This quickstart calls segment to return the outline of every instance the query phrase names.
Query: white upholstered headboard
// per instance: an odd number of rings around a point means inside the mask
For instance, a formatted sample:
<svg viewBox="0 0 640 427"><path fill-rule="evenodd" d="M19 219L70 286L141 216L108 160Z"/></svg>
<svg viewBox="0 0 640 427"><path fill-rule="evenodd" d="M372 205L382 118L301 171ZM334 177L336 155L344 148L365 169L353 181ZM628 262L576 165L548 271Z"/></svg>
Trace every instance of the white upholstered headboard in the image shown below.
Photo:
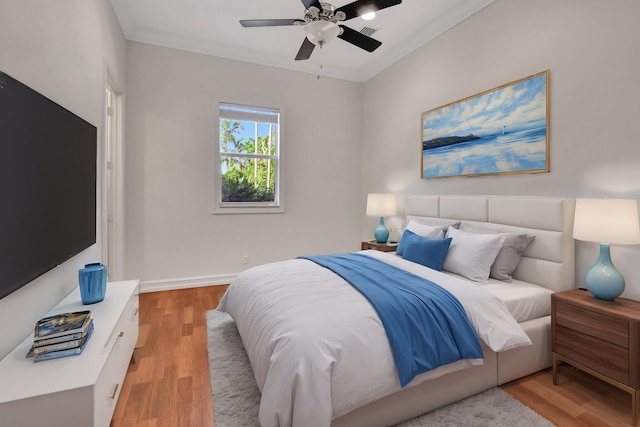
<svg viewBox="0 0 640 427"><path fill-rule="evenodd" d="M575 200L562 198L489 196L440 196L408 195L404 197L405 214L407 223L412 219L421 219L432 222L448 219L473 223L504 232L526 233L537 236L527 249L513 276L516 279L537 284L556 291L575 289L575 245L572 234Z"/></svg>

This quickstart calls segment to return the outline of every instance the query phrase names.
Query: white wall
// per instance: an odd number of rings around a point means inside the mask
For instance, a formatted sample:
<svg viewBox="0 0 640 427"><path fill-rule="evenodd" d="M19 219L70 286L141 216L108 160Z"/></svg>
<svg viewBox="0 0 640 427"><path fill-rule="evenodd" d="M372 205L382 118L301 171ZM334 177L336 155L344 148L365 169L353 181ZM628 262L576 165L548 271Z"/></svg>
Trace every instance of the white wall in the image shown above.
<svg viewBox="0 0 640 427"><path fill-rule="evenodd" d="M0 312L4 321L0 323L0 358L2 358L31 332L36 321L78 285L77 272L85 263L101 261L103 192L101 175L103 170L103 110L106 73L107 67L112 78L120 87L124 88L124 64L125 42L108 0L68 0L55 2L34 0L0 0L0 69L98 127L98 159L99 163L98 190L98 235L96 244L17 291L0 300Z"/></svg>
<svg viewBox="0 0 640 427"><path fill-rule="evenodd" d="M640 199L640 144L637 125L640 114L640 58L638 54L640 2L633 0L548 0L528 1L498 0L365 83L363 104L363 192L397 192L403 194L457 194L536 195L575 197L615 197ZM427 180L420 180L420 117L423 112L533 74L550 68L550 173ZM612 246L612 259L627 280L626 296L640 300L640 246ZM598 244L577 242L577 277L579 286L584 286L584 272L597 258ZM376 222L363 218L362 237L368 236Z"/></svg>
<svg viewBox="0 0 640 427"><path fill-rule="evenodd" d="M311 75L134 42L129 42L127 58L126 143L126 277L143 279L142 289L157 289L187 285L199 280L204 283L228 282L229 277L250 266L312 253L338 252L359 249L361 198L361 84ZM220 101L283 108L283 128L285 213L256 215L213 215L213 152L217 131L217 106ZM249 255L249 265L241 265L242 255Z"/></svg>

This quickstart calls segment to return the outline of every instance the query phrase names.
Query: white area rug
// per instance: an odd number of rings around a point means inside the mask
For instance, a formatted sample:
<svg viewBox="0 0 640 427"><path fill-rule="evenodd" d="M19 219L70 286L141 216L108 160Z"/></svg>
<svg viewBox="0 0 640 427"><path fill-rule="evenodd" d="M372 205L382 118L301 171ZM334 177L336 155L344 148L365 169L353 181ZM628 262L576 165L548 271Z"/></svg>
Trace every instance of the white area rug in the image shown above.
<svg viewBox="0 0 640 427"><path fill-rule="evenodd" d="M232 318L225 313L212 310L207 313L209 363L213 405L214 421L215 427L230 427L259 426L258 415L260 395L246 354ZM554 425L500 389L492 388L482 393L397 425L396 427L454 427L458 426L471 427L550 427Z"/></svg>

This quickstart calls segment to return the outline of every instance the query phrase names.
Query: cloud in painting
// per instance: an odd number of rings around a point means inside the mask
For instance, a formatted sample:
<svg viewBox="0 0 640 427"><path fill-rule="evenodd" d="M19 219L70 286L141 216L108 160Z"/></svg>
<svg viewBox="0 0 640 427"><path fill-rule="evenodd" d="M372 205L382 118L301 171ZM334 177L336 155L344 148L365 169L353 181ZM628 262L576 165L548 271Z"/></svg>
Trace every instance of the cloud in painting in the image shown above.
<svg viewBox="0 0 640 427"><path fill-rule="evenodd" d="M546 72L492 91L488 92L423 113L423 141L445 136L474 134L483 137L501 132L505 125L508 129L514 130L538 127L546 121Z"/></svg>

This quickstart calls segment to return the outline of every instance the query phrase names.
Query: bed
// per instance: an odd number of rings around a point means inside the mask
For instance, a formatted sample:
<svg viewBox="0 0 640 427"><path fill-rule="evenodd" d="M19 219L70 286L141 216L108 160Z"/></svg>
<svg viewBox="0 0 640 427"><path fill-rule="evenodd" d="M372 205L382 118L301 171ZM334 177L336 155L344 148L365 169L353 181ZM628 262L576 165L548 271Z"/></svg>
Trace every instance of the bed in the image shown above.
<svg viewBox="0 0 640 427"><path fill-rule="evenodd" d="M400 386L392 352L380 319L369 302L340 276L308 259L297 259L255 267L244 272L231 284L217 309L227 312L234 318L262 394L260 420L263 426L291 425L320 426L389 426L482 391L551 366L549 296L553 292L574 288L574 243L572 236L574 201L570 199L537 197L454 196L404 196L403 204L407 223L446 228L451 225L467 232L525 234L532 237L509 282L490 278L486 281L472 281L446 270L438 272L390 253L360 250L357 254L438 283L457 297L472 321L480 340L482 359L465 358L412 377L404 387ZM527 301L535 300L537 304L519 305L524 293ZM464 232L452 230L449 235L464 236Z"/></svg>

